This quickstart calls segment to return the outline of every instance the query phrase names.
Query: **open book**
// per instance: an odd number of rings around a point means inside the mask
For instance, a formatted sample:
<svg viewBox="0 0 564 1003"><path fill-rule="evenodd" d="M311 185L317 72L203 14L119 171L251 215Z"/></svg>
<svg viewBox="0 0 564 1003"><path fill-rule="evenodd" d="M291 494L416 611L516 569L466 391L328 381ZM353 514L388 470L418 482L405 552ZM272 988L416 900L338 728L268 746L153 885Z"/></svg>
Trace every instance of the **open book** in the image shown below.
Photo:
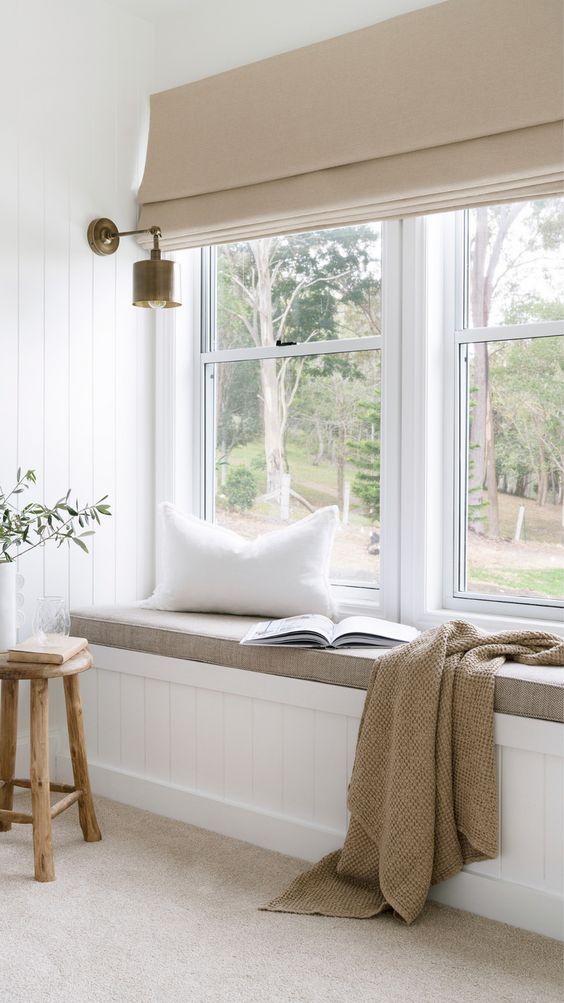
<svg viewBox="0 0 564 1003"><path fill-rule="evenodd" d="M304 615L262 622L251 628L242 640L240 644L269 645L282 645L325 648L358 647L392 647L411 641L420 633L412 627L372 617L356 616L348 617L336 625L324 615L304 614Z"/></svg>

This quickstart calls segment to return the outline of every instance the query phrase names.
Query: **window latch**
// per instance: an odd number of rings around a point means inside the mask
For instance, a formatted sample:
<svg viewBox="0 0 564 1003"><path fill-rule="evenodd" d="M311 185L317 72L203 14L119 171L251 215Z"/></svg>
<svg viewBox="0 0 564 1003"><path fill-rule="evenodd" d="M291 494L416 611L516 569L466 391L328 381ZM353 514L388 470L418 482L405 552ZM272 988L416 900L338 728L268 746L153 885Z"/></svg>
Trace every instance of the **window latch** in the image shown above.
<svg viewBox="0 0 564 1003"><path fill-rule="evenodd" d="M283 347L294 346L298 343L294 341L285 341L280 338L278 338L275 343L277 347Z"/></svg>

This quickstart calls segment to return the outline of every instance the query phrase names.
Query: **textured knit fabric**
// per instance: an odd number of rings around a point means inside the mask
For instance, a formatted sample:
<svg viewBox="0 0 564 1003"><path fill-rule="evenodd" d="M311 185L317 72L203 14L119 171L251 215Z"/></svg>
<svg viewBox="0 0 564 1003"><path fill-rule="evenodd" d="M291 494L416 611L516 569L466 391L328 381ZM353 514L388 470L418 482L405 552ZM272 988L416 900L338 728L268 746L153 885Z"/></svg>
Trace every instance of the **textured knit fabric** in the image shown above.
<svg viewBox="0 0 564 1003"><path fill-rule="evenodd" d="M364 706L348 798L351 820L343 849L329 855L299 878L265 908L278 911L364 918L391 908L409 924L416 919L426 900L430 886L454 875L467 863L497 856L498 832L494 740L494 675L506 657L534 665L564 665L564 640L541 632L514 631L490 635L465 622L450 622L421 636L409 644L391 652L375 663Z"/></svg>

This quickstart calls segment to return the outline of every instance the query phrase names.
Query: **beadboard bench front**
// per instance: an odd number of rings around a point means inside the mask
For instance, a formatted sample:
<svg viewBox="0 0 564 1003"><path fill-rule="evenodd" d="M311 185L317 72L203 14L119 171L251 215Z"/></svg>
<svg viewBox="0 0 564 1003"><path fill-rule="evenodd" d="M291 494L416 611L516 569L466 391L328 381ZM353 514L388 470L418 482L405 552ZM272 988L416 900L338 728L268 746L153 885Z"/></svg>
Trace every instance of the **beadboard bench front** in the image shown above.
<svg viewBox="0 0 564 1003"><path fill-rule="evenodd" d="M90 638L95 667L82 682L88 752L93 789L101 795L311 861L342 845L347 822L346 796L368 677L375 653L300 652L299 664L305 674L328 676L332 681L283 675L279 659L289 652L268 652L267 671L230 664L239 657L258 659L265 649L242 649L232 631L240 636L249 626L242 618L223 618L242 623L223 631L222 660L206 661L166 654L98 643L106 617L129 628L150 612L134 607L125 611L80 610L73 617L73 633ZM564 671L551 670L544 674L538 695L526 666L503 668L508 683L500 698L497 686L495 722L500 814L500 854L496 860L468 866L459 876L431 890L435 900L554 937L564 938L563 852L564 726ZM57 779L64 780L70 775L70 758L61 741L56 760ZM143 642L130 635L130 643L163 645L146 633ZM341 662L347 685L339 684L336 669ZM521 716L527 706L542 717ZM160 614L162 618L192 616L188 614ZM156 611L151 611L149 621L160 622ZM509 702L514 714L497 705ZM188 638L190 652L196 642Z"/></svg>

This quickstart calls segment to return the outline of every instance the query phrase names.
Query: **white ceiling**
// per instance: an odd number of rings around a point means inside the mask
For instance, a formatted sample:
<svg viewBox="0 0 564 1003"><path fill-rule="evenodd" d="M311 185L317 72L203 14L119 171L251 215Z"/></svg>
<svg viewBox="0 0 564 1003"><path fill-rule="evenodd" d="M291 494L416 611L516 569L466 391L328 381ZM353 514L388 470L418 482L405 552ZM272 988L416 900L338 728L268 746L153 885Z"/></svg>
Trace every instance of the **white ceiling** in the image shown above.
<svg viewBox="0 0 564 1003"><path fill-rule="evenodd" d="M134 15L157 24L165 19L188 13L196 4L198 0L104 0L111 6L119 8L127 13Z"/></svg>
<svg viewBox="0 0 564 1003"><path fill-rule="evenodd" d="M221 9L225 7L225 0L104 0L108 5L118 8L127 13L142 18L160 26L169 19L184 15L194 15L199 7L202 18L221 14ZM348 4L340 0L324 0L322 6L330 19L339 13L341 17L346 16L347 7L354 21L355 9L362 14L364 24L374 23L418 8L434 4L442 0L349 0ZM277 21L283 21L285 13L284 6L277 0L250 0L250 6L255 6L256 10L273 21L273 27ZM308 6L316 7L318 0L304 0L303 9L304 15L307 19ZM229 0L228 7L232 7L236 17L238 0ZM354 24L350 28L346 25L341 31L353 30L358 25ZM249 6L249 0L243 0L241 7Z"/></svg>

